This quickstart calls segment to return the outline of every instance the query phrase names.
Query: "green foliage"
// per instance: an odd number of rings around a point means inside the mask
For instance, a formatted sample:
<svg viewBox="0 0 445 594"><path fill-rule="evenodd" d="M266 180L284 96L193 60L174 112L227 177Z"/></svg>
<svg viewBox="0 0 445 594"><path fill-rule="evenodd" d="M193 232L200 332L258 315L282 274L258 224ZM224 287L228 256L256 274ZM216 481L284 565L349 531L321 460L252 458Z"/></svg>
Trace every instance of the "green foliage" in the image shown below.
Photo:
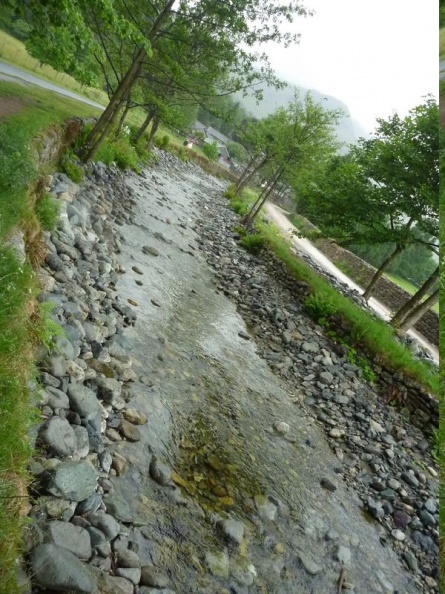
<svg viewBox="0 0 445 594"><path fill-rule="evenodd" d="M211 144L207 143L202 144L202 149L205 155L208 159L212 161L216 161L218 157L219 153L219 150L216 141L213 141Z"/></svg>
<svg viewBox="0 0 445 594"><path fill-rule="evenodd" d="M264 237L259 234L249 234L243 236L240 241L240 243L245 249L251 253L255 254L259 254L265 245L266 242Z"/></svg>
<svg viewBox="0 0 445 594"><path fill-rule="evenodd" d="M61 169L73 182L77 183L81 183L85 176L83 168L79 164L75 163L73 159L75 158L74 153L68 151L63 157L61 161Z"/></svg>
<svg viewBox="0 0 445 594"><path fill-rule="evenodd" d="M239 235L241 237L245 236L246 234L246 230L243 226L239 225L235 225L233 229L233 231Z"/></svg>
<svg viewBox="0 0 445 594"><path fill-rule="evenodd" d="M231 158L238 162L244 164L248 162L249 156L244 146L239 143L233 142L227 142L226 147Z"/></svg>
<svg viewBox="0 0 445 594"><path fill-rule="evenodd" d="M159 149L167 151L170 145L171 141L170 136L167 134L163 134L165 135L155 137L155 144Z"/></svg>
<svg viewBox="0 0 445 594"><path fill-rule="evenodd" d="M45 194L38 199L35 205L35 213L43 230L47 231L51 231L55 229L58 221L60 205L57 200L48 194Z"/></svg>
<svg viewBox="0 0 445 594"><path fill-rule="evenodd" d="M304 304L305 309L310 316L318 323L322 326L326 324L330 316L336 312L336 307L332 300L324 294L320 292L314 292L305 299Z"/></svg>
<svg viewBox="0 0 445 594"><path fill-rule="evenodd" d="M65 333L62 327L52 319L51 314L54 307L54 303L49 301L40 304L38 311L36 312L33 329L37 342L42 344L46 348L48 352L52 352L54 348L54 344L57 337L66 337Z"/></svg>
<svg viewBox="0 0 445 594"><path fill-rule="evenodd" d="M141 166L136 149L131 145L129 139L121 137L115 140L107 139L100 147L95 156L95 161L100 161L108 165L115 163L120 169L131 169L139 173L141 169Z"/></svg>

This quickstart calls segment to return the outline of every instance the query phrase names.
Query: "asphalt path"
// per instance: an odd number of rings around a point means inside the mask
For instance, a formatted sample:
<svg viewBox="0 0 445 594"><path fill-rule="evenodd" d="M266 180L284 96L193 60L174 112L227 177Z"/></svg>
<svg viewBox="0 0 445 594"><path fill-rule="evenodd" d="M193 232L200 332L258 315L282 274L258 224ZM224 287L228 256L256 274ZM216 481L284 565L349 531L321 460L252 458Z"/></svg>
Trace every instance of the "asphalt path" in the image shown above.
<svg viewBox="0 0 445 594"><path fill-rule="evenodd" d="M297 230L286 216L286 212L278 206L271 203L266 203L265 209L269 218L281 229L288 233L294 246L297 250L306 254L326 271L336 276L339 281L346 284L351 288L362 294L363 290L340 270L308 240L297 236L292 233ZM407 334L416 339L423 347L427 349L437 364L439 363L439 353L437 348L432 344L421 334L415 330L409 330ZM371 297L368 303L378 316L387 321L391 319L391 310L375 298Z"/></svg>
<svg viewBox="0 0 445 594"><path fill-rule="evenodd" d="M47 81L29 73L17 67L4 62L0 61L0 80L17 81L17 79L36 86L55 92L60 95L68 97L97 108L104 111L104 106L76 93L75 93L55 84Z"/></svg>

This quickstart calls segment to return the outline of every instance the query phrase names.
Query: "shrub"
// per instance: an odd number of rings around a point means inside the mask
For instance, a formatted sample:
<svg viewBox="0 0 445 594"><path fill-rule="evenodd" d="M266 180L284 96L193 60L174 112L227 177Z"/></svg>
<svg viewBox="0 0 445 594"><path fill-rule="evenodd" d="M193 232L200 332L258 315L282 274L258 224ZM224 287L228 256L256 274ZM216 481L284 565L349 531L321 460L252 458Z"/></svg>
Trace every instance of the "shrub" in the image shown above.
<svg viewBox="0 0 445 594"><path fill-rule="evenodd" d="M326 324L327 319L336 312L336 307L332 300L321 292L315 292L307 297L304 302L304 306L309 315L318 323L322 325Z"/></svg>
<svg viewBox="0 0 445 594"><path fill-rule="evenodd" d="M57 200L48 194L45 194L38 199L35 205L35 212L38 220L43 230L48 231L54 230L57 224L59 213L59 209L60 205Z"/></svg>
<svg viewBox="0 0 445 594"><path fill-rule="evenodd" d="M169 135L165 134L163 136L159 136L155 137L155 145L162 150L167 150L170 144L170 139Z"/></svg>
<svg viewBox="0 0 445 594"><path fill-rule="evenodd" d="M216 161L218 157L219 153L219 150L217 145L215 141L210 144L206 143L203 144L202 149L205 155L208 159L212 161Z"/></svg>
<svg viewBox="0 0 445 594"><path fill-rule="evenodd" d="M100 161L108 165L112 164L114 162L120 169L131 169L139 173L141 168L136 149L132 146L127 138L120 138L116 140L107 140L102 144L96 154L95 160Z"/></svg>
<svg viewBox="0 0 445 594"><path fill-rule="evenodd" d="M70 178L73 182L78 183L82 182L84 178L84 172L81 166L77 164L67 155L62 161L61 167L63 172Z"/></svg>
<svg viewBox="0 0 445 594"><path fill-rule="evenodd" d="M261 251L265 244L265 238L258 234L245 235L245 236L241 238L240 242L243 247L250 252L254 254L257 254Z"/></svg>

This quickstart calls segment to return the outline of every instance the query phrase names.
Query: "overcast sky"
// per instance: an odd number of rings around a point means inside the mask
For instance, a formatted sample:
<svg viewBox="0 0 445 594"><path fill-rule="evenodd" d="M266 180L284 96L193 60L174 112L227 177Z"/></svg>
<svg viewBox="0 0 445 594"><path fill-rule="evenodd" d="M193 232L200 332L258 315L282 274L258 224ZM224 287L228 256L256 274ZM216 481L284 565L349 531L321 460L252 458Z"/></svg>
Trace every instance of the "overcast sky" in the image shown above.
<svg viewBox="0 0 445 594"><path fill-rule="evenodd" d="M314 16L303 19L298 17L289 30L301 33L300 44L286 49L271 45L265 48L278 75L289 82L317 90L336 97L348 105L352 118L359 121L369 133L375 129L375 118L380 117L387 118L394 110L404 116L411 108L422 102L422 96L431 93L438 98L438 2L427 0L304 0L304 4L315 11Z"/></svg>

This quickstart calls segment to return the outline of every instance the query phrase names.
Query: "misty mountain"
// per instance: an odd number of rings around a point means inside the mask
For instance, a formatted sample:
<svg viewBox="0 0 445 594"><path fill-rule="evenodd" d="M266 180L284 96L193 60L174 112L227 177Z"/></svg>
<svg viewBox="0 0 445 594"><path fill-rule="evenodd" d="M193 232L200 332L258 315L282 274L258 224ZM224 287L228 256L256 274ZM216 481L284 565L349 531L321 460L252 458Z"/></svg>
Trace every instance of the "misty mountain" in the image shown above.
<svg viewBox="0 0 445 594"><path fill-rule="evenodd" d="M263 100L258 103L255 97L249 96L244 97L240 94L234 97L254 117L260 119L268 115L280 107L286 107L293 99L295 90L297 90L302 98L309 90L314 100L318 103L322 103L326 109L341 109L346 114L339 122L337 129L337 136L339 141L345 143L346 145L355 143L359 137L365 137L369 136L365 129L356 121L351 118L349 110L346 104L334 97L327 95L316 90L290 85L282 89L278 89L265 85L261 85L255 88L262 90L263 96Z"/></svg>

